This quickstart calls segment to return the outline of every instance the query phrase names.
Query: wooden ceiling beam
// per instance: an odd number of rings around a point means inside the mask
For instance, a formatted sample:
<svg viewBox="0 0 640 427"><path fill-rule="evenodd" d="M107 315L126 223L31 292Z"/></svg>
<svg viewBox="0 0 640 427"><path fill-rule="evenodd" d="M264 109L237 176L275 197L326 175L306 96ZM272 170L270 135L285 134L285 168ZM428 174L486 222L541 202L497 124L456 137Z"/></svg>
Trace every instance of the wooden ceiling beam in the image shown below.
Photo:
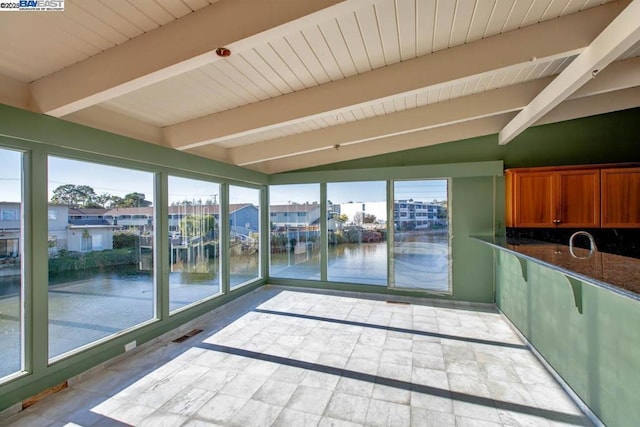
<svg viewBox="0 0 640 427"><path fill-rule="evenodd" d="M538 95L510 122L500 131L499 142L502 145L509 143L528 127L533 124L567 98L579 88L599 74L604 68L619 57L640 40L640 0L634 0L604 29L582 53L576 58Z"/></svg>
<svg viewBox="0 0 640 427"><path fill-rule="evenodd" d="M534 126L570 120L618 111L633 108L640 107L640 86L597 94L592 96L584 96L568 99L557 106L534 124Z"/></svg>
<svg viewBox="0 0 640 427"><path fill-rule="evenodd" d="M541 91L552 81L553 76L486 92L387 115L304 133L227 149L227 161L242 166L324 150L339 144L341 147L444 126L494 115L521 110ZM570 97L579 98L640 86L640 57L614 63L600 74L597 79L593 79Z"/></svg>
<svg viewBox="0 0 640 427"><path fill-rule="evenodd" d="M30 102L29 89L27 84L13 78L0 74L0 103L23 109L29 109Z"/></svg>
<svg viewBox="0 0 640 427"><path fill-rule="evenodd" d="M110 110L98 105L96 105L70 114L62 118L63 120L118 134L143 141L152 143L163 146L162 129L152 124L138 120L129 116Z"/></svg>
<svg viewBox="0 0 640 427"><path fill-rule="evenodd" d="M234 51L241 51L260 44L273 37L281 36L314 22L322 22L339 13L370 4L376 0L315 0L311 1L289 0L267 1L221 0L213 4L66 68L31 83L32 96L39 111L49 115L60 117L191 70L221 59L215 52L218 47L226 47Z"/></svg>
<svg viewBox="0 0 640 427"><path fill-rule="evenodd" d="M164 128L165 137L169 145L180 150L188 150L243 135L248 135L288 124L292 124L330 112L338 113L347 109L401 94L409 94L425 88L470 80L500 70L504 70L527 63L571 56L580 53L619 14L623 6L618 1L583 11L438 52L311 88L170 126Z"/></svg>
<svg viewBox="0 0 640 427"><path fill-rule="evenodd" d="M315 152L331 148L337 145L341 147L441 127L507 112L517 112L552 80L546 78L434 104L345 124L261 142L230 148L228 157L231 162L241 166Z"/></svg>
<svg viewBox="0 0 640 427"><path fill-rule="evenodd" d="M517 113L513 112L463 122L403 135L395 136L342 147L338 150L331 148L311 154L303 154L296 156L268 161L249 166L250 169L270 174L295 170L339 162L434 145L441 143L488 135L495 134Z"/></svg>
<svg viewBox="0 0 640 427"><path fill-rule="evenodd" d="M511 112L449 125L438 128L376 140L344 147L337 150L330 148L317 153L301 155L253 164L247 167L253 170L269 174L285 172L344 161L424 147L454 141L488 135L496 135L496 140L499 130L514 117L515 113ZM630 108L640 107L640 86L627 89L578 98L565 101L558 106L535 125L540 125L558 122Z"/></svg>

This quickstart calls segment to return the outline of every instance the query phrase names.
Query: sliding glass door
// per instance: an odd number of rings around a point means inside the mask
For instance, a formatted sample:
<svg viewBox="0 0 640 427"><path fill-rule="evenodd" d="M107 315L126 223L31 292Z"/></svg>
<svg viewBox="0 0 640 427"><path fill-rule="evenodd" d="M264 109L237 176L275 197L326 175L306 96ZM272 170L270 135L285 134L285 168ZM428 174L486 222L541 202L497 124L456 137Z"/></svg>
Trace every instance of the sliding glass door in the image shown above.
<svg viewBox="0 0 640 427"><path fill-rule="evenodd" d="M260 190L252 188L230 185L229 190L229 247L230 269L230 289L235 289L261 277L260 258Z"/></svg>
<svg viewBox="0 0 640 427"><path fill-rule="evenodd" d="M328 240L328 281L387 286L387 245L386 238L387 232L386 181L370 181L364 182L327 183L327 207L329 211L327 220Z"/></svg>
<svg viewBox="0 0 640 427"><path fill-rule="evenodd" d="M269 187L270 205L270 272L273 277L313 280L320 280L320 253L321 231L320 188L319 184L294 184L290 185L273 185Z"/></svg>
<svg viewBox="0 0 640 427"><path fill-rule="evenodd" d="M169 301L171 312L215 296L221 294L220 277L220 251L219 238L220 208L219 204L220 184L199 180L168 176L169 192L169 204L168 209L170 274Z"/></svg>
<svg viewBox="0 0 640 427"><path fill-rule="evenodd" d="M440 292L451 292L450 267L451 254L450 239L448 181L443 179L424 180L397 181L393 182L394 203L393 214L393 240L391 262L392 287L418 289Z"/></svg>

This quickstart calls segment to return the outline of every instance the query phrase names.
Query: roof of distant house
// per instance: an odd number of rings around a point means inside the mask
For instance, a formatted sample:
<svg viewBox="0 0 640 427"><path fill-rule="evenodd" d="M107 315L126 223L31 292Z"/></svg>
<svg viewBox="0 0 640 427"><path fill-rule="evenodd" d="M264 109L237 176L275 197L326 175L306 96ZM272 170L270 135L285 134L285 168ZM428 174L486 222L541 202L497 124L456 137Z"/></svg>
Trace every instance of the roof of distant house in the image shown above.
<svg viewBox="0 0 640 427"><path fill-rule="evenodd" d="M71 219L67 222L72 226L109 226L111 225L108 220L100 219Z"/></svg>
<svg viewBox="0 0 640 427"><path fill-rule="evenodd" d="M181 214L194 215L219 214L220 204L214 205L181 205L169 206L168 211L169 214ZM109 210L104 214L107 216L134 215L144 215L151 216L153 213L153 207L138 207L134 208L116 208ZM232 213L249 206L254 206L251 204L230 204L228 210Z"/></svg>
<svg viewBox="0 0 640 427"><path fill-rule="evenodd" d="M101 208L69 208L69 215L77 216L78 215L103 215L111 209Z"/></svg>
<svg viewBox="0 0 640 427"><path fill-rule="evenodd" d="M269 208L271 212L309 212L314 210L319 209L320 205L318 204L292 204L290 205L270 205Z"/></svg>

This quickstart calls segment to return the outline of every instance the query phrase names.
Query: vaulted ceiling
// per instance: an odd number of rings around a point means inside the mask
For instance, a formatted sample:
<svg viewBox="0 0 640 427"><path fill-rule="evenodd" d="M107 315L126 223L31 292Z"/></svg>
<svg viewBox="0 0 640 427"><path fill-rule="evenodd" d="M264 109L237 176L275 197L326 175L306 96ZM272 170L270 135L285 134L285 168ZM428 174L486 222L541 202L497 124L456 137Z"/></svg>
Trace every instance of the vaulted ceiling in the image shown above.
<svg viewBox="0 0 640 427"><path fill-rule="evenodd" d="M0 12L0 102L179 150L268 173L274 173L453 141L481 135L499 134L499 144L509 143L527 127L640 106L640 0L217 0L65 0L65 12ZM228 49L230 56L220 55L220 48Z"/></svg>

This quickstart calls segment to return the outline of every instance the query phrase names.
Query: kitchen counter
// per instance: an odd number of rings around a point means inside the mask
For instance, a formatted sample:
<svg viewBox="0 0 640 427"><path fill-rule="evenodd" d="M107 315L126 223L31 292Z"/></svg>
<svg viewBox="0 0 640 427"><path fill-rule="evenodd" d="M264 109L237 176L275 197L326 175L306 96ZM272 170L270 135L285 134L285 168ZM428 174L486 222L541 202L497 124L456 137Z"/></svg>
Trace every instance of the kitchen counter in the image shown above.
<svg viewBox="0 0 640 427"><path fill-rule="evenodd" d="M517 239L495 236L471 236L472 238L495 248L509 252L519 257L530 260L560 272L566 275L601 287L636 300L640 300L640 259L633 258L596 251L588 258L589 250L574 247L574 256L570 253L569 246L526 239Z"/></svg>

